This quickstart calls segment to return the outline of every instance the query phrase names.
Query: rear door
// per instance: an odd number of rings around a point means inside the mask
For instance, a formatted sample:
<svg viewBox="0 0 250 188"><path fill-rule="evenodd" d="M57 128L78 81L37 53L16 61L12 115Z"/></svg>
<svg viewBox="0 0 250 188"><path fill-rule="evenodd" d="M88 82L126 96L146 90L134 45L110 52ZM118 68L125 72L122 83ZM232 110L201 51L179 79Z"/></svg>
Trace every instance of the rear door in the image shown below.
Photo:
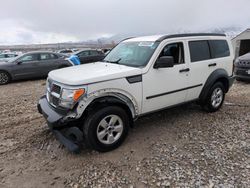
<svg viewBox="0 0 250 188"><path fill-rule="evenodd" d="M189 77L189 83L197 87L191 88L193 89L188 90L187 100L191 100L198 99L201 91L203 87L211 73L217 69L227 67L226 63L229 63L225 60L227 55L230 60L230 53L228 45L226 40L190 40L189 42L188 40L189 53L190 57L189 58L189 66L190 70Z"/></svg>
<svg viewBox="0 0 250 188"><path fill-rule="evenodd" d="M42 76L47 76L49 72L58 68L59 64L58 60L58 56L52 53L40 53L39 56L39 62L38 64L39 70L42 74Z"/></svg>

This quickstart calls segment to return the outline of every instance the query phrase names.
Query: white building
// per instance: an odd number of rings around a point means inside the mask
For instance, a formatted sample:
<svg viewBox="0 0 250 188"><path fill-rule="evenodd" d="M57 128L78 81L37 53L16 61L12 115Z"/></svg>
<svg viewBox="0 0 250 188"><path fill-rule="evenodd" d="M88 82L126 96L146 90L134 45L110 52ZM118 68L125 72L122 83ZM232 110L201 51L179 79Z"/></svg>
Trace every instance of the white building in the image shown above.
<svg viewBox="0 0 250 188"><path fill-rule="evenodd" d="M250 28L248 29L247 29L232 39L232 43L235 51L235 56L238 57L243 55L249 52L250 52Z"/></svg>

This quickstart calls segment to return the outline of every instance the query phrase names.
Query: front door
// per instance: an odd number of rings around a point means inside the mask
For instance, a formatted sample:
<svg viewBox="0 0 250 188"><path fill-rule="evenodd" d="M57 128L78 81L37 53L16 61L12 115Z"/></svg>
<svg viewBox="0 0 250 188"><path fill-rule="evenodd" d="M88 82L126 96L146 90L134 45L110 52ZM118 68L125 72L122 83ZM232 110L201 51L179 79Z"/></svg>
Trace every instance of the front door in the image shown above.
<svg viewBox="0 0 250 188"><path fill-rule="evenodd" d="M188 76L189 69L186 63L186 58L184 54L184 44L181 42L175 41L177 42L166 43L166 45L162 47L161 52L158 57L165 56L172 56L174 59L174 66L169 68L160 68L156 69L152 67L147 73L143 75L143 108L142 113L146 113L178 104L184 102L187 94Z"/></svg>
<svg viewBox="0 0 250 188"><path fill-rule="evenodd" d="M20 79L24 79L37 77L38 63L38 54L27 54L18 59L14 62L12 70L12 74L13 74L15 78Z"/></svg>

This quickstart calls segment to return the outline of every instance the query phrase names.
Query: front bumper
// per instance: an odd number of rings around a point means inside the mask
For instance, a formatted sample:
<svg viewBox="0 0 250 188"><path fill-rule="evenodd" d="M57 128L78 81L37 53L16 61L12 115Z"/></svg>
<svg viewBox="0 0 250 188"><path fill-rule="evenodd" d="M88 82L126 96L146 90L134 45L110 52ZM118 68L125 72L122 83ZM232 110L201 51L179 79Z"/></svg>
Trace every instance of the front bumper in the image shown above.
<svg viewBox="0 0 250 188"><path fill-rule="evenodd" d="M64 111L58 112L52 107L51 107L46 98L46 96L42 96L39 101L37 106L39 113L43 115L48 123L51 127L52 128L59 128L59 127L64 125L68 123L64 119L67 113L67 111Z"/></svg>
<svg viewBox="0 0 250 188"><path fill-rule="evenodd" d="M239 79L244 80L250 81L250 77L249 70L250 72L250 67L243 67L245 68L241 67L235 67L235 72L234 70L235 77Z"/></svg>
<svg viewBox="0 0 250 188"><path fill-rule="evenodd" d="M65 118L67 114L67 111L59 111L61 112L56 111L53 107L51 107L46 98L46 96L43 96L39 101L37 106L39 113L43 115L47 122L48 126L55 136L59 142L65 146L68 150L75 153L79 153L80 152L81 144L80 144L83 140L83 134L81 130L77 127L73 126L68 126L69 120L68 122Z"/></svg>

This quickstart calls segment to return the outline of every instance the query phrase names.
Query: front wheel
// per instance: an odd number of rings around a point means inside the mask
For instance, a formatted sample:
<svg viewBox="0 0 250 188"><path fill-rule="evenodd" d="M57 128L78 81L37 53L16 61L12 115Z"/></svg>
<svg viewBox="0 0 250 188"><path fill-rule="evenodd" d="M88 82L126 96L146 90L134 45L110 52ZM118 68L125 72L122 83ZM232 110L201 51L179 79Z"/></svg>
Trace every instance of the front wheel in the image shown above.
<svg viewBox="0 0 250 188"><path fill-rule="evenodd" d="M121 108L117 106L106 106L108 107L104 107L99 110L89 114L83 128L84 136L88 146L95 150L99 151L104 152L110 151L115 149L121 145L125 139L127 135L129 127L129 119L127 114L126 111Z"/></svg>
<svg viewBox="0 0 250 188"><path fill-rule="evenodd" d="M204 106L203 106L205 110L209 112L213 112L218 111L221 107L224 101L225 95L225 89L224 85L220 82L218 82L214 84L208 92L208 95Z"/></svg>
<svg viewBox="0 0 250 188"><path fill-rule="evenodd" d="M8 73L4 71L0 71L0 85L8 84L9 83L11 79Z"/></svg>

